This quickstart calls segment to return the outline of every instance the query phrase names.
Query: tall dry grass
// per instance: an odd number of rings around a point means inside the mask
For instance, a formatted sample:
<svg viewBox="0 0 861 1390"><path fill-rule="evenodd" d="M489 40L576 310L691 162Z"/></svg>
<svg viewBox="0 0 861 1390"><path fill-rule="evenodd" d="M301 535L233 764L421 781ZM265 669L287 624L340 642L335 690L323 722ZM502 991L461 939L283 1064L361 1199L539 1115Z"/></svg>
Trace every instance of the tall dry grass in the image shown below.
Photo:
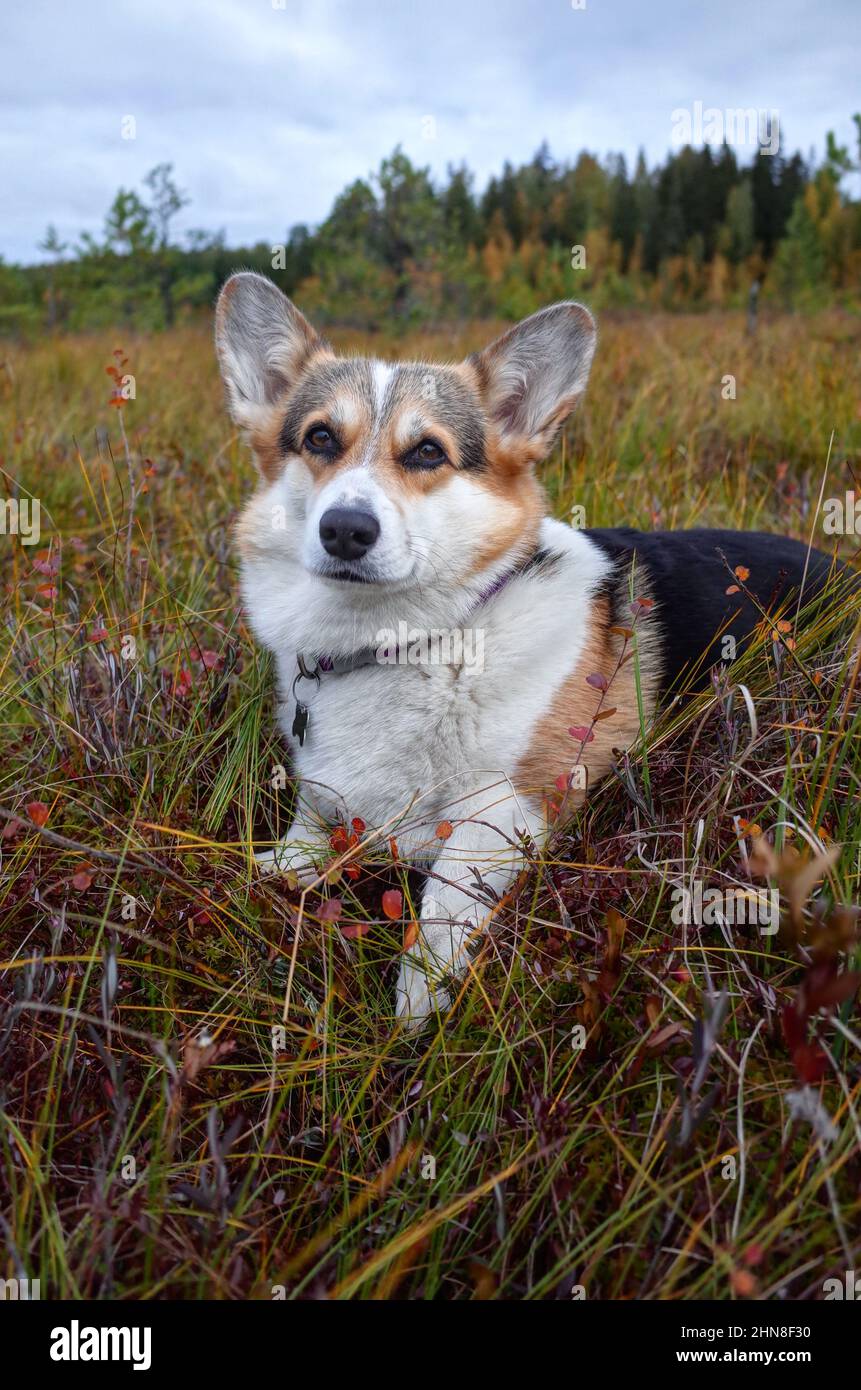
<svg viewBox="0 0 861 1390"><path fill-rule="evenodd" d="M58 340L0 353L4 491L41 499L43 536L37 548L3 538L0 952L0 1161L2 1273L42 1278L43 1297L271 1297L275 1285L294 1297L567 1298L581 1285L589 1298L820 1297L824 1278L852 1267L859 1254L859 1024L855 994L857 958L859 729L857 612L846 602L797 626L793 646L765 623L757 647L686 711L672 710L536 861L496 923L445 1028L407 1039L392 1029L392 977L420 885L392 855L351 859L336 837L328 881L309 895L254 879L250 853L286 827L291 793L273 772L286 758L273 721L271 675L240 614L229 523L251 482L251 466L225 415L207 331L194 325L152 338ZM654 318L605 322L589 399L542 470L551 509L562 517L583 506L587 525L763 527L825 542L815 515L827 459L827 494L854 488L861 442L858 319L836 315L765 322L754 339L735 318ZM779 888L782 930L676 924L672 890L695 877L718 888ZM345 339L338 345L401 355L459 356L486 341L486 325L402 341ZM134 375L135 399L117 410L106 365ZM402 892L406 922L392 922L381 907L384 890Z"/></svg>

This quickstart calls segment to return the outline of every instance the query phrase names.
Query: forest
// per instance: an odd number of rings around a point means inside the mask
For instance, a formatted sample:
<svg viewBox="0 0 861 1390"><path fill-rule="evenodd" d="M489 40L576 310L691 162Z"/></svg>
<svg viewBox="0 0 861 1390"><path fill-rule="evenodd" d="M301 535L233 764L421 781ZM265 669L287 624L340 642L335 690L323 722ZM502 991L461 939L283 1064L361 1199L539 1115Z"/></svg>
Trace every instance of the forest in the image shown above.
<svg viewBox="0 0 861 1390"><path fill-rule="evenodd" d="M743 307L756 284L763 303L798 311L857 304L861 298L861 199L851 193L861 171L861 115L854 115L857 150L840 145L829 131L822 160L760 148L744 163L731 146L674 149L663 163L650 168L642 151L631 170L622 154L600 158L587 152L558 162L544 143L530 162L517 168L508 162L481 192L467 166L450 166L440 182L397 147L374 174L347 186L319 227L300 224L252 246L229 246L223 231L175 230L188 200L170 163L152 168L140 189L119 189L98 236L84 234L72 245L50 224L38 247L39 263L23 266L0 263L0 332L28 337L43 331L77 331L123 326L155 331L208 310L226 274L240 265L266 273L320 322L364 330L431 325L468 318L517 318L554 299L583 295L595 308L701 310Z"/></svg>

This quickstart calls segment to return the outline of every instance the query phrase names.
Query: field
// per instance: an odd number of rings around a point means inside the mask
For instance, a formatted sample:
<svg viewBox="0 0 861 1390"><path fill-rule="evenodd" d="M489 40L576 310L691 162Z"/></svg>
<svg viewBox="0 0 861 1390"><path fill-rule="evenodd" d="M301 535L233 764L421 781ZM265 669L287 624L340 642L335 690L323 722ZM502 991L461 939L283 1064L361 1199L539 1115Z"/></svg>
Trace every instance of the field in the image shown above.
<svg viewBox="0 0 861 1390"><path fill-rule="evenodd" d="M551 842L500 914L444 1029L406 1037L393 1026L393 984L420 883L396 857L334 847L326 881L310 892L257 879L251 856L286 828L292 793L273 716L272 675L240 612L230 525L254 472L223 408L207 323L191 323L161 335L72 338L0 346L0 457L6 495L41 499L40 544L0 536L3 581L0 949L0 1273L41 1280L42 1297L431 1299L814 1298L861 1259L861 1025L857 1006L861 713L857 605L762 629L757 646L685 710L673 710ZM551 510L563 518L583 506L587 525L726 525L782 531L829 548L817 504L855 489L861 452L861 318L837 312L767 320L749 337L740 316L643 317L605 321L588 399L542 470ZM781 929L674 921L672 888L695 877L707 886L780 889ZM402 355L458 356L488 340L497 324L396 341L343 336L338 345ZM135 398L114 406L108 366L133 379ZM403 893L402 921L382 910L384 891ZM857 538L846 535L839 552L852 561Z"/></svg>

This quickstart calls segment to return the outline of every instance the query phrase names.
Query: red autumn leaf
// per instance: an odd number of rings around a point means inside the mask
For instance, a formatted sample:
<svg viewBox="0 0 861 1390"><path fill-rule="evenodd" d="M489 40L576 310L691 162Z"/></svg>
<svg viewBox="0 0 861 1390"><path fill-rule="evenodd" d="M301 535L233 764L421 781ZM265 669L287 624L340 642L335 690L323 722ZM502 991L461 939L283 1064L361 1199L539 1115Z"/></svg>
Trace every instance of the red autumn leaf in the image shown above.
<svg viewBox="0 0 861 1390"><path fill-rule="evenodd" d="M556 788L560 793L565 794L570 789L571 779L571 772L561 774L557 777L554 784Z"/></svg>
<svg viewBox="0 0 861 1390"><path fill-rule="evenodd" d="M349 847L349 840L347 834L346 828L342 826L337 826L330 837L329 843L331 847L336 854L342 854L346 852Z"/></svg>
<svg viewBox="0 0 861 1390"><path fill-rule="evenodd" d="M815 1084L823 1078L827 1068L827 1057L815 1039L811 1042L807 1042L808 1021L812 1013L819 1009L819 1004L815 999L811 1002L811 996L833 982L820 979L815 966L798 991L795 1000L783 1008L781 1015L782 1030L797 1075L804 1084Z"/></svg>
<svg viewBox="0 0 861 1390"><path fill-rule="evenodd" d="M33 823L41 827L45 825L49 817L49 809L47 805L40 801L32 801L25 806L27 814Z"/></svg>
<svg viewBox="0 0 861 1390"><path fill-rule="evenodd" d="M598 673L593 673L586 677L586 683L598 690L604 692L608 689L609 683L604 675Z"/></svg>
<svg viewBox="0 0 861 1390"><path fill-rule="evenodd" d="M353 831L357 836L362 836L365 832L366 828L366 824L359 816L352 819L351 823Z"/></svg>
<svg viewBox="0 0 861 1390"><path fill-rule="evenodd" d="M87 640L92 643L100 643L105 641L109 636L108 630L103 627L92 630L88 635Z"/></svg>
<svg viewBox="0 0 861 1390"><path fill-rule="evenodd" d="M223 664L223 657L217 652L207 649L202 649L199 653L199 658L201 663L206 670L216 669Z"/></svg>
<svg viewBox="0 0 861 1390"><path fill-rule="evenodd" d="M398 861L399 857L398 847L396 839L394 837L390 837L388 842L390 855L394 861Z"/></svg>
<svg viewBox="0 0 861 1390"><path fill-rule="evenodd" d="M403 896L400 890L392 889L384 892L382 896L382 909L385 915L389 920L396 921L401 919L403 915Z"/></svg>
<svg viewBox="0 0 861 1390"><path fill-rule="evenodd" d="M92 874L87 871L82 869L77 872L72 878L71 882L76 891L80 892L84 892L88 890L92 884L93 878Z"/></svg>
<svg viewBox="0 0 861 1390"><path fill-rule="evenodd" d="M794 1003L785 1006L781 1014L781 1022L784 1039L790 1051L802 1045L806 1039L806 1027L807 1019L805 1014L799 1012Z"/></svg>
<svg viewBox="0 0 861 1390"><path fill-rule="evenodd" d="M344 866L343 872L349 880L354 882L358 880L361 876L362 871L359 865L355 864L348 864Z"/></svg>
<svg viewBox="0 0 861 1390"><path fill-rule="evenodd" d="M726 595L732 595L740 591L738 585L730 585L725 591Z"/></svg>
<svg viewBox="0 0 861 1390"><path fill-rule="evenodd" d="M826 1071L828 1059L816 1043L809 1044L805 1043L795 1049L792 1055L792 1061L799 1079L806 1084L815 1084L821 1080Z"/></svg>
<svg viewBox="0 0 861 1390"><path fill-rule="evenodd" d="M642 613L647 612L654 606L654 600L647 598L635 598L630 605L630 609L635 618Z"/></svg>
<svg viewBox="0 0 861 1390"><path fill-rule="evenodd" d="M336 921L340 918L343 908L343 904L341 898L332 898L323 902L319 911L319 916L322 921Z"/></svg>
<svg viewBox="0 0 861 1390"><path fill-rule="evenodd" d="M581 743L586 743L594 740L594 734L591 729L585 726L573 726L568 729L569 736Z"/></svg>
<svg viewBox="0 0 861 1390"><path fill-rule="evenodd" d="M749 569L743 565L739 565L735 567L734 572L735 576L743 583L749 579L750 575Z"/></svg>
<svg viewBox="0 0 861 1390"><path fill-rule="evenodd" d="M342 924L340 928L342 936L346 939L353 940L362 938L370 932L372 923L363 921Z"/></svg>
<svg viewBox="0 0 861 1390"><path fill-rule="evenodd" d="M837 974L835 960L812 967L808 972L804 986L805 1006L809 1014L813 1015L822 1010L831 1010L853 997L861 981L859 972L847 971Z"/></svg>
<svg viewBox="0 0 861 1390"><path fill-rule="evenodd" d="M415 919L411 919L408 923L405 930L403 948L405 951L410 949L414 945L418 939L419 933L419 928L418 923Z"/></svg>
<svg viewBox="0 0 861 1390"><path fill-rule="evenodd" d="M437 838L444 841L448 839L453 834L453 824L448 820L443 820L437 825L435 833Z"/></svg>
<svg viewBox="0 0 861 1390"><path fill-rule="evenodd" d="M55 600L59 592L55 586L48 584L37 586L36 593L46 599Z"/></svg>

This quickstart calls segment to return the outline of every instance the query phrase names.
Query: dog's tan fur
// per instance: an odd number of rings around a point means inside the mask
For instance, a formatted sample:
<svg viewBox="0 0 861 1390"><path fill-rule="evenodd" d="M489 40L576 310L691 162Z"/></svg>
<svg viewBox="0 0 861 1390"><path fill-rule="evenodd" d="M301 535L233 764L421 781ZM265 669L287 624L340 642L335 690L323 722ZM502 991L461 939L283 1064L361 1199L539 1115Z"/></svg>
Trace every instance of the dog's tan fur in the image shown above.
<svg viewBox="0 0 861 1390"><path fill-rule="evenodd" d="M650 719L658 697L660 681L660 655L653 625L636 623L633 639L625 640L624 632L614 631L610 599L603 594L592 601L588 619L588 639L575 669L555 692L551 704L534 729L528 747L515 772L515 784L524 794L541 795L549 805L558 804L562 794L556 785L558 777L569 777L576 762L586 769L586 789L573 782L567 794L569 806L583 803L587 789L607 775L616 759L615 752L633 746L641 730L637 686L638 673L645 720ZM571 728L591 729L592 736L580 754L580 741L569 734ZM586 678L598 674L609 683L604 697ZM637 598L649 598L643 580L638 585Z"/></svg>

